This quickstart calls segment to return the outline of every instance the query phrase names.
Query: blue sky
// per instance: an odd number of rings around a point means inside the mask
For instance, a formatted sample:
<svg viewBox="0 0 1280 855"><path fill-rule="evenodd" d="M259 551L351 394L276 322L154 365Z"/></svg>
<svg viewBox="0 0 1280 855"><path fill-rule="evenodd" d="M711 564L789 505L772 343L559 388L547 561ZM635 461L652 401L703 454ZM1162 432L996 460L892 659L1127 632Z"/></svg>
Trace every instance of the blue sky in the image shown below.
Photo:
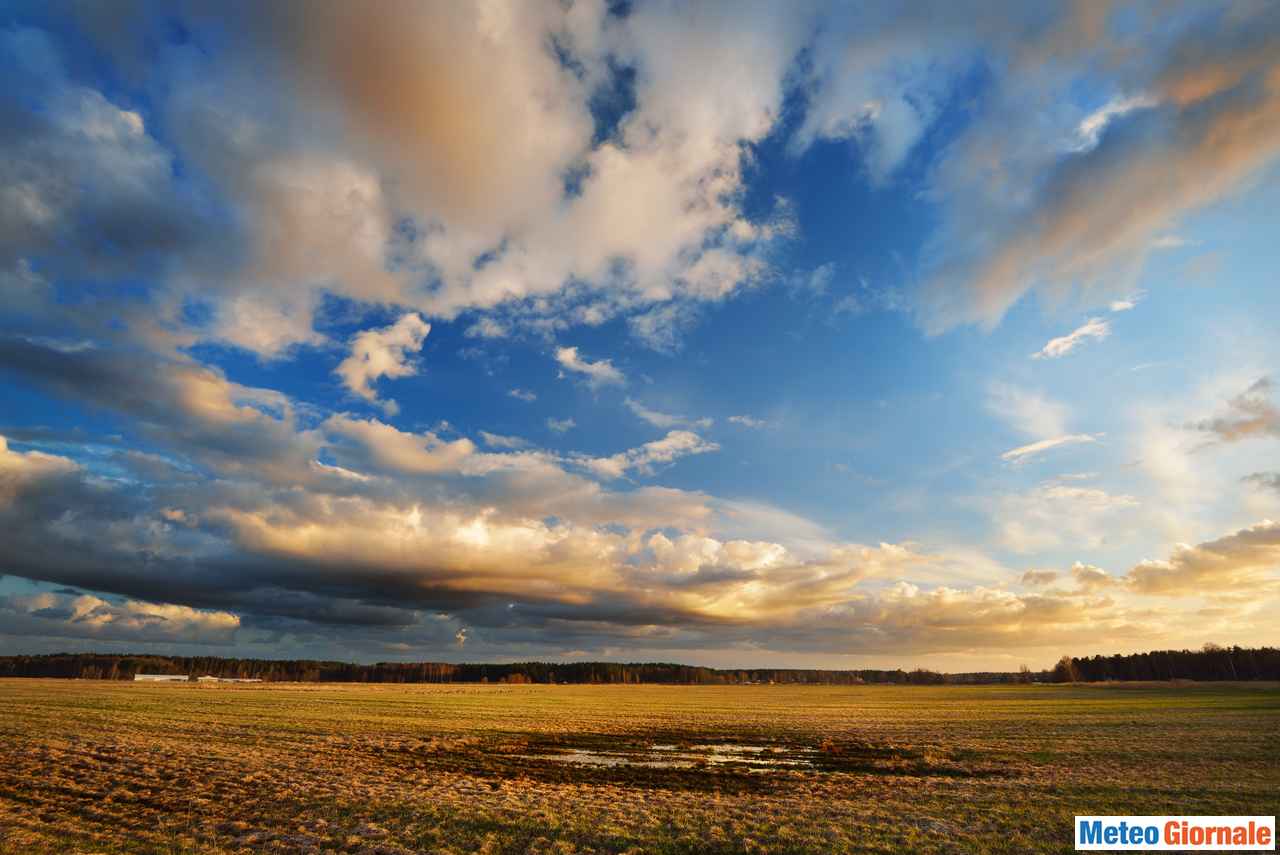
<svg viewBox="0 0 1280 855"><path fill-rule="evenodd" d="M1270 4L1102 4L900 8L895 4L600 4L355 5L138 5L109 17L86 7L17 4L0 15L0 66L12 84L0 98L0 540L0 638L10 651L147 650L356 659L669 659L718 665L929 666L956 670L1050 664L1057 656L1215 643L1275 643L1269 615L1280 592L1280 480L1275 212L1280 146L1280 16Z"/></svg>

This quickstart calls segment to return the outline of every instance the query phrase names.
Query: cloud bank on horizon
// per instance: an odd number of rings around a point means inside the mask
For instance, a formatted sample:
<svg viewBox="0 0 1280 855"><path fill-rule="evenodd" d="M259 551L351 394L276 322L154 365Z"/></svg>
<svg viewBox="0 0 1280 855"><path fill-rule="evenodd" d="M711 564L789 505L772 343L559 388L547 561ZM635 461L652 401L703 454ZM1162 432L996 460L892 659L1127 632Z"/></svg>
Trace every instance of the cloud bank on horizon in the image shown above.
<svg viewBox="0 0 1280 855"><path fill-rule="evenodd" d="M0 636L12 650L173 649L368 659L452 657L483 658L674 658L710 664L895 665L977 668L1046 664L1058 655L1215 643L1276 643L1270 615L1280 600L1280 422L1271 379L1280 360L1274 202L1280 176L1280 10L1267 2L950 4L490 2L470 4L143 3L121 6L17 3L0 28L0 370Z"/></svg>

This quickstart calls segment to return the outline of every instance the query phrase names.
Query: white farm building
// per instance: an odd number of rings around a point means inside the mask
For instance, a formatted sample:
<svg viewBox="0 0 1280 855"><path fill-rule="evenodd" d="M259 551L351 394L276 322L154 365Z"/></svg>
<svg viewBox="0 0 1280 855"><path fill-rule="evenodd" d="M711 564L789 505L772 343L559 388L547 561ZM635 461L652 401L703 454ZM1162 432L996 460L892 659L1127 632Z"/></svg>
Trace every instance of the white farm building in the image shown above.
<svg viewBox="0 0 1280 855"><path fill-rule="evenodd" d="M137 673L133 679L138 682L188 682L190 678L186 675L156 674L147 674Z"/></svg>

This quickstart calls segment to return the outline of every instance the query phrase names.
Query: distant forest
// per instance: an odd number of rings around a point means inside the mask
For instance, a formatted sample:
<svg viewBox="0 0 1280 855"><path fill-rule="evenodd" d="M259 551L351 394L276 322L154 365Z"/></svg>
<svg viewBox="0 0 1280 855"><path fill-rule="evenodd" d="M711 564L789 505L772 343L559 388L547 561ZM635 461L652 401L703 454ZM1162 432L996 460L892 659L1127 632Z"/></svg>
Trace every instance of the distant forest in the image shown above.
<svg viewBox="0 0 1280 855"><path fill-rule="evenodd" d="M1174 650L1083 658L1063 657L1054 668L1045 671L989 672L946 674L922 669L896 670L722 669L663 663L621 663L599 662L561 663L529 662L498 664L458 664L433 662L357 664L332 661L244 659L71 653L0 657L0 677L43 677L132 680L137 673L248 678L286 682L457 683L645 683L701 685L746 684L804 684L849 685L866 683L919 685L1097 681L1236 680L1280 680L1280 648L1248 648L1207 645L1201 650Z"/></svg>

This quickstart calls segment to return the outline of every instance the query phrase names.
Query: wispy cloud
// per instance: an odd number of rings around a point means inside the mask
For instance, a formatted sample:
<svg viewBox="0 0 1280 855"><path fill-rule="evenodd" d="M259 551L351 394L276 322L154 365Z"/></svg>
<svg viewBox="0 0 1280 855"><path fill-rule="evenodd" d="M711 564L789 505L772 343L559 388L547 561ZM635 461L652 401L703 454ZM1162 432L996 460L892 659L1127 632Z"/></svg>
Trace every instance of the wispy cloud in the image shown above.
<svg viewBox="0 0 1280 855"><path fill-rule="evenodd" d="M487 446L494 448L511 449L519 449L527 447L529 445L528 441L520 437L495 434L481 430L479 434Z"/></svg>
<svg viewBox="0 0 1280 855"><path fill-rule="evenodd" d="M713 419L707 417L699 418L689 418L684 416L664 413L650 408L631 398L627 398L624 402L625 406L640 419L656 427L667 429L675 427L692 427L705 430L713 425Z"/></svg>
<svg viewBox="0 0 1280 855"><path fill-rule="evenodd" d="M688 431L671 431L661 439L646 443L636 448L603 458L577 456L573 459L576 464L599 476L607 478L620 478L630 471L650 476L658 465L669 464L682 457L718 451L719 445Z"/></svg>
<svg viewBox="0 0 1280 855"><path fill-rule="evenodd" d="M559 419L552 417L546 418L546 425L548 429L555 433L562 434L576 427L576 421L570 417Z"/></svg>
<svg viewBox="0 0 1280 855"><path fill-rule="evenodd" d="M1139 291L1124 298L1111 301L1108 305L1109 310L1113 313L1118 313L1133 310L1145 296L1145 292Z"/></svg>
<svg viewBox="0 0 1280 855"><path fill-rule="evenodd" d="M1032 359L1055 359L1065 356L1074 350L1088 339L1104 339L1108 337L1111 331L1109 321L1101 318L1090 318L1086 323L1070 333L1064 336L1052 339L1039 351L1032 355ZM1123 309L1112 309L1119 312ZM1124 308L1132 308L1131 304Z"/></svg>
<svg viewBox="0 0 1280 855"><path fill-rule="evenodd" d="M1096 443L1102 434L1071 434L1041 440L1006 451L1001 456L1002 460L1012 463L1022 463L1053 449L1071 445Z"/></svg>

